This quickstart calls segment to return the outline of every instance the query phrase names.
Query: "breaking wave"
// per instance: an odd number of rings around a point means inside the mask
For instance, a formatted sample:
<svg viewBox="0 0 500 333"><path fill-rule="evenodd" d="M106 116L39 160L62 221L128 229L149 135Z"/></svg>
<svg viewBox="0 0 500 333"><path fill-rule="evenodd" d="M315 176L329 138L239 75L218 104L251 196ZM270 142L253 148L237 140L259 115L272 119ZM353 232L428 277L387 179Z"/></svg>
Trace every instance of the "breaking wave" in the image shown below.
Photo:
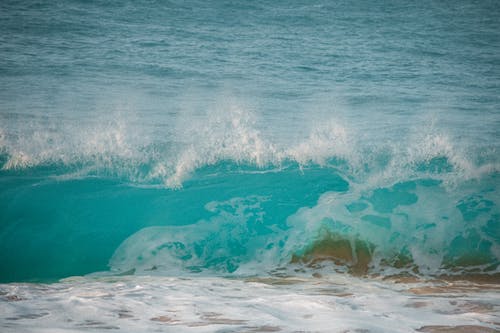
<svg viewBox="0 0 500 333"><path fill-rule="evenodd" d="M16 265L28 266L37 259L38 275L61 276L101 271L108 265L112 273L176 274L180 272L205 272L229 274L254 274L329 268L359 274L497 274L500 257L499 166L495 151L477 151L430 125L397 140L367 142L348 126L332 119L312 126L308 134L291 141L272 141L260 130L256 116L233 105L221 111L179 122L175 132L165 140L145 136L128 122L114 121L75 125L27 126L0 130L1 173L4 183L2 216L5 221L16 221L20 212L12 192L31 202L43 201L45 205L30 207L27 220L33 226L43 220L50 225L49 236L36 240L33 249L23 249L23 254L6 262L2 274L7 280ZM46 250L60 271L48 272L35 249L38 245ZM6 239L14 240L28 236L30 226L16 229L6 224ZM11 252L20 251L17 241L6 241L2 246ZM36 191L22 192L26 180L36 186ZM61 229L73 234L72 242L61 238ZM61 200L58 193L76 193ZM29 274L21 269L15 274Z"/></svg>

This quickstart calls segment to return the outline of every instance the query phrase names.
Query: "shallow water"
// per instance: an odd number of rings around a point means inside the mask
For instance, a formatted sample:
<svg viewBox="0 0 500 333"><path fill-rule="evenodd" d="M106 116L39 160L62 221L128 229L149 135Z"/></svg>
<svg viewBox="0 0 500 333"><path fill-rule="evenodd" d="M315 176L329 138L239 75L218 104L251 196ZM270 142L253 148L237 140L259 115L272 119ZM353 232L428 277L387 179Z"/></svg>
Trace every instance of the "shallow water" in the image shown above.
<svg viewBox="0 0 500 333"><path fill-rule="evenodd" d="M498 332L500 328L500 302L498 296L500 285L437 281L408 282L359 279L344 275L331 275L327 277L261 278L238 279L214 277L188 277L184 278L152 277L72 278L53 284L13 284L1 285L0 321L3 332L45 332L120 331L129 332L146 331L169 332Z"/></svg>

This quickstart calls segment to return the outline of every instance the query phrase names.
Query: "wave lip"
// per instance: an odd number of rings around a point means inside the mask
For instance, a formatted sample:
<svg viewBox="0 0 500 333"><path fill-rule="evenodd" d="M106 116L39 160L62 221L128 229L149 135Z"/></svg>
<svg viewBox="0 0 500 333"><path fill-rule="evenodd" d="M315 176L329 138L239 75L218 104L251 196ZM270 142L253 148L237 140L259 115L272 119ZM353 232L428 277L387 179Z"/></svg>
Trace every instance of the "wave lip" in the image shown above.
<svg viewBox="0 0 500 333"><path fill-rule="evenodd" d="M98 176L115 176L136 184L159 185L171 188L179 188L202 168L229 163L264 170L280 168L295 164L301 168L319 166L342 171L350 180L369 183L371 187L384 186L406 179L416 179L428 177L439 179L452 186L471 179L479 179L498 172L500 168L500 163L495 153L465 147L453 141L452 137L434 129L424 131L417 135L410 135L398 141L380 143L363 140L353 129L334 120L325 121L313 127L308 135L297 142L278 143L270 140L258 130L256 116L236 106L230 106L200 118L194 118L180 123L175 130L175 142L169 142L173 138L153 139L131 127L120 119L95 125L77 125L65 124L30 129L18 128L19 135L0 128L0 161L3 171L16 171L21 172L38 168L48 169L53 168L55 175L68 174Z"/></svg>

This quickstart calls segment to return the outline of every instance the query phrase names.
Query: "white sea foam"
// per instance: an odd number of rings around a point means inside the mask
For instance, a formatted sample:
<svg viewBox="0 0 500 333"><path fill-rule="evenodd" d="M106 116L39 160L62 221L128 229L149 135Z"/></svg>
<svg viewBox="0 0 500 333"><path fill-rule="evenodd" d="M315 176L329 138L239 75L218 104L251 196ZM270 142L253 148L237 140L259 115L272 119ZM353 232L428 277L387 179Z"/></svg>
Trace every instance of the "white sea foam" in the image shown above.
<svg viewBox="0 0 500 333"><path fill-rule="evenodd" d="M358 240L372 245L371 261L369 267L372 273L382 272L391 269L387 263L399 255L407 256L410 261L409 265L403 268L411 271L416 268L420 274L438 275L442 273L452 273L445 269L447 265L452 265L458 274L468 270L479 271L488 267L480 262L469 267L459 265L460 257L467 253L474 256L482 243L483 250L478 256L491 256L490 263L499 261L497 239L487 227L498 215L498 207L494 206L488 208L489 203L496 202L495 194L487 191L482 192L481 196L477 196L477 188L461 188L456 191L450 191L442 184L425 184L417 181L385 188L367 189L365 184L351 184L348 193L328 192L322 195L315 206L302 208L288 218L290 229L282 254L283 262L289 262L293 254L300 254L315 243L332 234L353 241ZM472 222L464 216L473 214L474 218ZM492 271L490 266L489 273L498 272L500 268Z"/></svg>
<svg viewBox="0 0 500 333"><path fill-rule="evenodd" d="M352 156L356 152L355 148L357 144L353 142L355 136L350 133L347 128L332 120L314 127L308 138L297 146L289 148L286 153L286 156L302 164L307 164L312 162L321 165L326 165L330 158L335 157L347 160L353 160Z"/></svg>
<svg viewBox="0 0 500 333"><path fill-rule="evenodd" d="M233 102L218 104L201 114L180 116L174 131L163 138L153 138L119 114L92 122L79 124L69 121L42 125L33 123L28 123L9 130L0 128L0 146L7 159L2 168L6 170L17 170L52 164L67 166L71 169L67 173L83 175L74 169L79 168L92 175L115 175L129 179L133 183L144 183L163 184L168 187L179 188L198 169L225 161L252 166L257 169L277 168L287 163L296 163L300 168L311 164L327 167L343 168L350 177L371 187L384 186L405 179L412 179L428 175L452 184L469 179L476 179L500 169L495 151L479 152L459 142L451 135L433 125L414 129L410 134L387 141L373 142L361 139L371 136L361 135L351 126L334 118L324 120L311 127L310 133L296 142L274 142L258 129L258 115Z"/></svg>
<svg viewBox="0 0 500 333"><path fill-rule="evenodd" d="M234 198L221 202L213 201L206 204L205 209L214 215L208 220L200 220L193 224L182 226L166 226L148 227L140 230L128 238L118 247L110 260L111 271L118 272L134 271L141 274L145 272L149 274L184 274L191 271L199 272L205 270L211 272L228 273L238 269L241 264L246 262L259 263L261 271L275 267L280 257L276 246L271 246L283 236L274 226L266 226L275 229L273 233L262 234L257 231L264 225L263 217L264 212L260 205L269 199L261 196L251 196L246 198Z"/></svg>
<svg viewBox="0 0 500 333"><path fill-rule="evenodd" d="M186 144L186 148L182 151L176 159L174 172L164 181L168 187L179 187L187 176L199 167L215 164L221 161L227 160L239 163L249 163L261 168L269 164L279 162L279 153L273 145L265 140L255 126L255 118L253 114L245 111L238 106L230 104L229 106L214 110L201 119L191 118L188 123L184 122L177 130L177 136L181 137Z"/></svg>
<svg viewBox="0 0 500 333"><path fill-rule="evenodd" d="M60 122L46 126L36 126L32 124L26 124L16 130L20 133L8 136L4 135L3 139L5 150L8 155L8 160L3 166L3 170L15 170L49 164L57 164L69 166L91 166L92 170L108 168L112 173L112 169L122 168L129 163L131 167L142 158L141 149L144 143L137 140L140 135L132 133L125 122L118 118L113 120L94 123L84 123L80 124Z"/></svg>
<svg viewBox="0 0 500 333"><path fill-rule="evenodd" d="M393 274L403 271L413 274L417 268L419 274L434 275L486 270L486 275L500 270L488 266L500 259L497 242L491 223L499 213L498 207L490 204L495 200L495 193L484 191L477 197L478 187L462 188L457 191L449 191L440 181L405 181L389 187L367 189L365 184L352 184L346 192L325 192L313 207L302 207L287 217L286 226L266 216L262 204L272 198L256 196L209 202L205 207L209 217L184 226L170 226L148 227L140 230L123 242L115 252L110 262L112 270L118 272L134 271L138 273L151 272L158 274L167 274L205 271L219 273L233 273L237 275L252 273L266 274L280 267L287 267L295 255L299 255L329 235L334 235L349 240L354 244L358 241L365 242L371 249L371 260L368 268L371 273ZM465 253L474 253L479 262L462 265L460 261ZM398 269L394 269L393 259L406 256L408 263ZM472 214L473 221L465 217Z"/></svg>
<svg viewBox="0 0 500 333"><path fill-rule="evenodd" d="M334 333L347 332L381 332L400 333L415 332L423 327L446 325L451 331L455 325L470 329L474 326L483 332L493 332L500 329L498 286L479 286L472 284L457 284L441 282L398 283L361 279L335 274L325 278L298 277L292 278L269 278L231 279L212 277L185 278L151 277L74 278L50 285L38 284L16 284L0 285L0 329L4 332L69 332L117 330L124 332L149 332L153 331L182 332L283 332L308 331Z"/></svg>

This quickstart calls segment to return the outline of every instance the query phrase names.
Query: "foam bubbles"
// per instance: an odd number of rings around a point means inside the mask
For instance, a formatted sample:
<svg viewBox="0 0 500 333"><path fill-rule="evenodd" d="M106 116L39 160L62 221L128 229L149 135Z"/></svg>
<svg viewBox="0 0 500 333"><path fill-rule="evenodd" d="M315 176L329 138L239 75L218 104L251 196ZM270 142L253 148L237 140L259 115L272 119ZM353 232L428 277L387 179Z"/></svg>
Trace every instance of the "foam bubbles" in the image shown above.
<svg viewBox="0 0 500 333"><path fill-rule="evenodd" d="M262 262L262 255L270 256L270 252L275 253L269 246L281 236L279 232L268 234L272 229L264 224L263 218L264 212L261 205L268 198L257 196L251 196L246 198L235 198L221 202L213 201L206 204L204 209L211 214L210 218L200 220L193 224L182 226L166 226L148 227L140 230L123 242L114 253L110 261L111 271L120 272L132 271L142 274L183 274L191 272L199 273L206 270L213 272L231 273L237 270L242 262Z"/></svg>
<svg viewBox="0 0 500 333"><path fill-rule="evenodd" d="M200 119L192 118L189 124L182 123L182 127L177 129L178 135L184 139L185 147L176 158L173 174L169 175L165 181L166 185L170 187L179 187L189 174L198 168L208 165L212 165L225 160L233 161L237 163L248 163L260 168L279 160L278 154L273 145L265 140L255 126L255 117L251 112L247 112L236 105L230 104L227 108L215 109Z"/></svg>
<svg viewBox="0 0 500 333"><path fill-rule="evenodd" d="M286 156L302 165L306 165L309 163L314 163L320 165L325 166L331 158L338 158L348 161L352 164L355 164L356 150L357 145L355 141L355 135L346 127L333 120L330 120L313 128L307 139L296 146L289 148L286 152Z"/></svg>
<svg viewBox="0 0 500 333"><path fill-rule="evenodd" d="M426 179L395 184L391 187L367 189L363 186L351 186L349 193L325 193L314 207L301 209L288 218L291 231L284 249L284 257L302 256L306 253L317 253L313 256L307 255L306 260L314 262L322 258L333 260L346 260L345 250L354 253L348 256L349 265L357 267L356 247L363 246L368 250L365 272L388 274L404 272L431 275L477 272L489 273L498 272L500 259L494 245L498 242L488 229L497 218L499 213L494 196L488 189L477 192L478 188L463 188L450 192L439 181ZM345 240L351 243L349 249L339 247L340 242Z"/></svg>
<svg viewBox="0 0 500 333"><path fill-rule="evenodd" d="M0 128L0 143L5 159L2 166L3 170L21 170L52 165L60 177L60 173L119 177L135 184L160 185L172 188L181 188L185 182L200 169L227 162L259 170L274 169L292 165L302 168L312 165L342 170L348 178L358 183L365 183L369 187L388 186L404 179L409 180L429 176L443 180L446 184L454 186L464 180L481 178L498 171L500 164L494 150L486 152L458 141L455 136L440 129L434 124L414 128L410 134L399 133L400 137L385 141L370 141L371 133L358 133L354 125L339 121L333 117L324 120L311 127L309 134L294 141L284 142L267 137L258 125L263 121L257 112L248 109L233 101L227 101L211 106L199 113L180 112L172 133L165 132L163 137L149 133L146 127L133 126L132 121L116 114L91 121L78 123L72 120L19 124L8 129Z"/></svg>
<svg viewBox="0 0 500 333"><path fill-rule="evenodd" d="M425 281L409 283L360 279L338 275L326 277L263 278L231 279L216 277L165 277L139 276L70 278L55 284L18 284L0 285L0 327L3 332L69 332L86 330L99 331L118 330L128 332L172 331L179 332L209 332L220 331L243 332L288 332L303 331L326 332L380 332L401 333L418 331L425 332L458 331L493 332L498 330L499 315L497 309L500 304L497 287L492 286L440 281Z"/></svg>
<svg viewBox="0 0 500 333"><path fill-rule="evenodd" d="M120 168L130 168L137 167L137 163L144 157L141 148L148 143L139 141L139 135L133 134L133 130L119 118L112 120L77 124L70 122L57 122L46 125L31 123L19 126L16 131L3 136L4 149L9 158L3 166L3 170L19 170L41 166L53 165L59 167L68 167L72 172L76 168L84 168L93 172L100 172L104 174L120 174Z"/></svg>

